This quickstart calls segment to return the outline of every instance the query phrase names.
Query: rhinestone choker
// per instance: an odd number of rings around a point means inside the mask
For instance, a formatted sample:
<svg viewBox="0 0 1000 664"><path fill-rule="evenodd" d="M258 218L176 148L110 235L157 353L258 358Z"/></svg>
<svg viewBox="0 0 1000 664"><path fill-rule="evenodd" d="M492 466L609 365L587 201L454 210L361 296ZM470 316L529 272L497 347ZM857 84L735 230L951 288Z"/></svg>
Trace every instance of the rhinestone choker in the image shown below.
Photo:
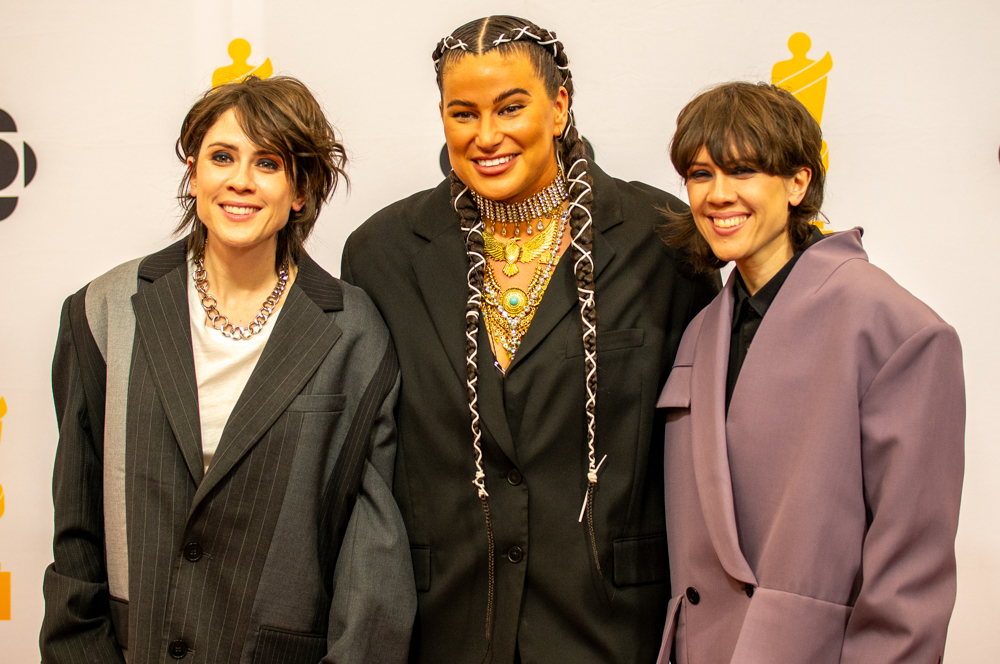
<svg viewBox="0 0 1000 664"><path fill-rule="evenodd" d="M527 234L532 235L534 230L530 222L538 218L537 231L544 229L544 218L549 216L553 209L562 203L568 197L562 170L559 168L556 178L544 189L526 200L515 204L505 204L485 198L473 191L473 197L483 217L488 224L490 233L495 233L495 224L501 223L501 236L507 237L507 224L514 224L513 235L520 236L520 224L525 224Z"/></svg>

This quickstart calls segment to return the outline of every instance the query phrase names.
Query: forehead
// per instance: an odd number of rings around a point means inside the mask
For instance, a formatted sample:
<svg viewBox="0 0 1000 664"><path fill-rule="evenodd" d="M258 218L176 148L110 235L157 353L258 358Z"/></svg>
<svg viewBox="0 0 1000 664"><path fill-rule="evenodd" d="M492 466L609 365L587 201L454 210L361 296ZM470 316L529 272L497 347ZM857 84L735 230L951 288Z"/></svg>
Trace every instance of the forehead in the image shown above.
<svg viewBox="0 0 1000 664"><path fill-rule="evenodd" d="M458 58L447 65L442 76L442 97L446 104L451 99L464 99L481 103L491 103L494 97L513 88L523 88L534 96L544 93L544 83L538 75L529 56L517 51L504 54L495 49L481 55L467 54Z"/></svg>

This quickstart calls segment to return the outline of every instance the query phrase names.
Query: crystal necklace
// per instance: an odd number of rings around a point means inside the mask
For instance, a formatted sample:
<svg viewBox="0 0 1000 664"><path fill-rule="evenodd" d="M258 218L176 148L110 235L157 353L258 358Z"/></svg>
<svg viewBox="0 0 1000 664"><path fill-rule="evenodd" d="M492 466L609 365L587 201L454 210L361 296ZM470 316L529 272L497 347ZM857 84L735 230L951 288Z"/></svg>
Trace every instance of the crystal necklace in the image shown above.
<svg viewBox="0 0 1000 664"><path fill-rule="evenodd" d="M484 296L482 307L487 333L491 342L504 348L512 360L527 331L559 259L558 248L562 240L569 214L568 208L562 214L558 220L553 219L550 224L557 230L546 234L548 240L540 253L535 271L526 291L515 287L503 289L498 282L491 263L487 261L484 271Z"/></svg>

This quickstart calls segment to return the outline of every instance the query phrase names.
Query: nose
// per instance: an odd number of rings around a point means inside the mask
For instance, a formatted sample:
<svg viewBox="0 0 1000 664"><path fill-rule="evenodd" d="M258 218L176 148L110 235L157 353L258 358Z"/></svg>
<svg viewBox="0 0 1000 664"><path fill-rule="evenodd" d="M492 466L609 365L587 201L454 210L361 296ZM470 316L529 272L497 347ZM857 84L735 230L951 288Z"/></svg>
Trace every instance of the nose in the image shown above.
<svg viewBox="0 0 1000 664"><path fill-rule="evenodd" d="M503 135L497 124L489 114L484 114L480 121L476 138L476 144L478 148L486 152L490 152L500 145L503 139Z"/></svg>
<svg viewBox="0 0 1000 664"><path fill-rule="evenodd" d="M255 190L256 183L255 183L252 160L242 160L236 164L236 167L232 170L229 182L229 188L237 192L251 192Z"/></svg>
<svg viewBox="0 0 1000 664"><path fill-rule="evenodd" d="M728 174L723 173L715 177L709 194L709 202L716 205L724 205L734 202L736 198L736 190Z"/></svg>

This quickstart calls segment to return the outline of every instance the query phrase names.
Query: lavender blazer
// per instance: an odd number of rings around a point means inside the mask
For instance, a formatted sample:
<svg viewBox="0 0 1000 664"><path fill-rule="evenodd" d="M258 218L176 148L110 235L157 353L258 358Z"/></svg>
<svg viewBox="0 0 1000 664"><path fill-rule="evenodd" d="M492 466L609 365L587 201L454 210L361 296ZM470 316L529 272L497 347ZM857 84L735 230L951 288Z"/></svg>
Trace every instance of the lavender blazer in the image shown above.
<svg viewBox="0 0 1000 664"><path fill-rule="evenodd" d="M679 663L785 664L855 662L940 662L956 590L955 540L963 475L965 404L961 349L955 330L866 259L859 228L826 238L805 251L767 312L746 358L726 416L725 391L733 305L733 279L687 329L657 406L668 409L665 437L665 497L672 593L658 664Z"/></svg>

